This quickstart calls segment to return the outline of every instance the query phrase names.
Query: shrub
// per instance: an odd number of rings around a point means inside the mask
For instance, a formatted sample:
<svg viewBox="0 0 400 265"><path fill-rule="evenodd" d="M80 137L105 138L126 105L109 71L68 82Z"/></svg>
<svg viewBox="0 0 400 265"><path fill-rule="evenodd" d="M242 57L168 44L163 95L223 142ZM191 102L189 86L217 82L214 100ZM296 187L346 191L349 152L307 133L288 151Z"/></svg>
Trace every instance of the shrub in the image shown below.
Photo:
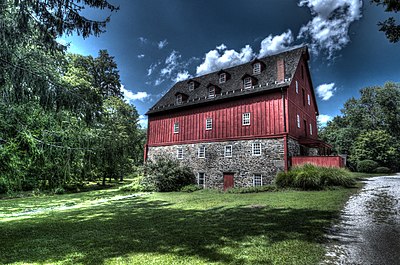
<svg viewBox="0 0 400 265"><path fill-rule="evenodd" d="M357 170L360 172L369 173L373 173L376 169L378 167L378 163L372 160L362 160L357 163Z"/></svg>
<svg viewBox="0 0 400 265"><path fill-rule="evenodd" d="M199 186L194 184L189 184L191 185L187 185L181 188L180 191L183 192L194 192L200 190L204 189L203 188Z"/></svg>
<svg viewBox="0 0 400 265"><path fill-rule="evenodd" d="M146 190L159 191L161 192L178 191L183 187L195 183L195 177L192 171L187 167L181 166L178 161L163 157L161 157L155 162L149 161L146 165L145 171L145 175L141 183Z"/></svg>
<svg viewBox="0 0 400 265"><path fill-rule="evenodd" d="M141 184L141 183L143 179L143 175L137 175L130 184L125 185L119 188L120 191L131 192L137 192L146 191L145 187Z"/></svg>
<svg viewBox="0 0 400 265"><path fill-rule="evenodd" d="M5 179L1 178L0 179L0 194L4 194L8 192L8 186Z"/></svg>
<svg viewBox="0 0 400 265"><path fill-rule="evenodd" d="M322 189L328 186L337 186L350 187L354 185L355 181L354 179L347 170L339 168L332 168L320 167L308 164L292 168L289 172L280 172L277 176L275 180L275 184L279 187L286 187L299 188L305 190L317 190Z"/></svg>
<svg viewBox="0 0 400 265"><path fill-rule="evenodd" d="M276 186L274 185L266 185L264 186L250 187L232 188L227 190L227 193L239 194L248 193L268 192L278 191L276 190L278 190Z"/></svg>
<svg viewBox="0 0 400 265"><path fill-rule="evenodd" d="M54 190L54 194L56 194L60 195L65 193L65 189L61 187L59 187Z"/></svg>
<svg viewBox="0 0 400 265"><path fill-rule="evenodd" d="M375 170L376 173L382 173L384 174L391 173L391 169L390 169L386 167L377 167Z"/></svg>

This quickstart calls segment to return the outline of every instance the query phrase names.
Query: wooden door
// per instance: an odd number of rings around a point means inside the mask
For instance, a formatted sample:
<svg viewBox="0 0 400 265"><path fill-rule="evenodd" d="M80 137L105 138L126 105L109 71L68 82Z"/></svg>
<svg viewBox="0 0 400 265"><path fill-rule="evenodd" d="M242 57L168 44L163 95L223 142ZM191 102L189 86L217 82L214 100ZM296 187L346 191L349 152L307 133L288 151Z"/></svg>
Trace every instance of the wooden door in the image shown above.
<svg viewBox="0 0 400 265"><path fill-rule="evenodd" d="M224 187L223 185L224 191L225 191L230 188L233 188L234 186L234 174L232 173L224 173L223 177L224 183Z"/></svg>

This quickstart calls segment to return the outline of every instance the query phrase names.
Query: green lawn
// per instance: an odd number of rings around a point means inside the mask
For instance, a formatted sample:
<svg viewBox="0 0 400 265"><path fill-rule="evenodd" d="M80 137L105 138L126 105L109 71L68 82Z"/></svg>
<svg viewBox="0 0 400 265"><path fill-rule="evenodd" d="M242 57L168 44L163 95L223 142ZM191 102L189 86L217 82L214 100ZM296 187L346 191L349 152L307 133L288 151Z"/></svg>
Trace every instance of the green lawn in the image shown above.
<svg viewBox="0 0 400 265"><path fill-rule="evenodd" d="M116 189L55 196L0 200L0 264L7 264L212 264L317 264L324 254L324 249L322 245L324 229L336 216L343 204L354 189L341 189L311 192L292 191L246 194L227 194L208 190L191 193L156 193L133 197L117 197L130 194L118 192ZM28 212L36 210L34 214Z"/></svg>

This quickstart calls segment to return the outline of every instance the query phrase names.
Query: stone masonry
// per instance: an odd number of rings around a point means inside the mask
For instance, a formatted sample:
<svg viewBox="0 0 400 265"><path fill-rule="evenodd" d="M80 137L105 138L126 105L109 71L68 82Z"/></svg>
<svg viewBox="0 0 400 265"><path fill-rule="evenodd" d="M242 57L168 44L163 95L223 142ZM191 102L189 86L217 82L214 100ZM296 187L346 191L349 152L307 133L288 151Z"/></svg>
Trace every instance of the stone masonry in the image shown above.
<svg viewBox="0 0 400 265"><path fill-rule="evenodd" d="M166 155L181 162L181 164L190 167L197 177L199 172L205 173L205 187L223 189L223 173L234 173L234 187L250 187L254 185L254 174L262 174L262 185L270 184L278 172L284 170L284 138L268 139L240 140L232 141L201 143L177 145L165 146L149 147L148 152L148 159L153 160L157 159L157 157ZM261 143L261 155L252 155L252 143ZM232 145L232 157L225 157L225 146ZM205 158L198 158L198 149L203 146L205 147ZM180 147L183 151L183 159L177 159L177 153Z"/></svg>

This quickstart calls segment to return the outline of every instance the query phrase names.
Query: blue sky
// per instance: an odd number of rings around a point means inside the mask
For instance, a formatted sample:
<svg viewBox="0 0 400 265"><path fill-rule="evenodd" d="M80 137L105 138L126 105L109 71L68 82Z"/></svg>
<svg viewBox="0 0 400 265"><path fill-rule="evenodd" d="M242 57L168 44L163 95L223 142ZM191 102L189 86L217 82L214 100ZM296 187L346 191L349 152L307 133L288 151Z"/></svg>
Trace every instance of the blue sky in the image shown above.
<svg viewBox="0 0 400 265"><path fill-rule="evenodd" d="M360 88L369 86L382 85L388 81L400 82L400 44L389 43L382 32L378 31L377 23L392 15L384 12L382 7L371 5L369 1L353 0L153 0L109 0L120 7L120 11L111 14L111 21L108 25L105 33L98 37L91 37L84 40L78 36L69 36L62 40L70 43L70 52L96 56L100 49L107 49L114 56L119 68L126 100L135 106L141 115L142 125L146 123L145 113L176 81L246 62L257 56L261 57L303 44L309 45L311 56L310 67L320 113L320 118L323 122L334 116L339 115L344 102L352 96L358 97ZM107 16L106 12L87 10L85 14L90 18L101 18Z"/></svg>

